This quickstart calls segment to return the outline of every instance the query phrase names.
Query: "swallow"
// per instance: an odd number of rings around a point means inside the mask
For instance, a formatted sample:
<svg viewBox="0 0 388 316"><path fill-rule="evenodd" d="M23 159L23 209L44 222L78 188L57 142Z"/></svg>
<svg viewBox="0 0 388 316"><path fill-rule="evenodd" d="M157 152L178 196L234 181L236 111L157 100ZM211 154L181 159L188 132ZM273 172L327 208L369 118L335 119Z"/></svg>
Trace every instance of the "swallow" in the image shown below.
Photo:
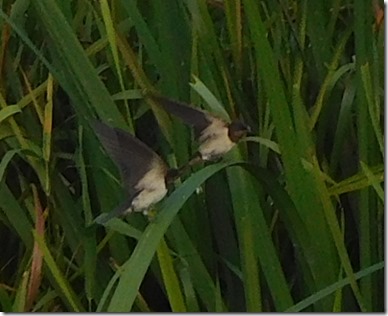
<svg viewBox="0 0 388 316"><path fill-rule="evenodd" d="M238 120L234 120L229 123L215 116L204 110L195 108L188 104L182 102L174 101L162 96L154 94L148 94L146 96L160 105L168 112L182 120L186 124L191 125L194 129L196 138L199 144L198 151L194 157L189 161L188 165L191 166L202 161L214 161L219 159L235 146L234 145L242 138L246 136L250 131L250 127Z"/></svg>
<svg viewBox="0 0 388 316"><path fill-rule="evenodd" d="M120 170L123 185L129 196L125 201L109 213L102 214L94 220L99 224L103 224L112 218L134 212L142 212L146 215L149 208L164 198L167 193L169 184L179 177L177 169L169 168L165 162L149 147L134 136L118 128L113 128L101 122L95 121L92 126L105 150Z"/></svg>

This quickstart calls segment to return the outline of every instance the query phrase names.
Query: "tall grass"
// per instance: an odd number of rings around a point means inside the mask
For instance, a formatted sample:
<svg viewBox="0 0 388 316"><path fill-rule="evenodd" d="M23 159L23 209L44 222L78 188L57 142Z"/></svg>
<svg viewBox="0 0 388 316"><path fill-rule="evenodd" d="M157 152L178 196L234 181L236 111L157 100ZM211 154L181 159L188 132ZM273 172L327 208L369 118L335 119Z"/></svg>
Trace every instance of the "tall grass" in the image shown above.
<svg viewBox="0 0 388 316"><path fill-rule="evenodd" d="M2 245L0 303L4 312L39 311L175 311L179 312L220 311L311 311L326 312L383 311L384 227L384 194L382 185L384 172L383 103L384 30L381 20L382 4L378 1L258 1L249 0L201 1L88 1L2 1L0 60L0 236ZM155 90L174 99L193 103L221 116L240 117L252 127L255 135L242 142L219 162L197 167L171 190L169 196L156 207L158 215L150 222L139 213L112 220L102 227L92 223L95 217L114 208L125 196L116 167L104 152L89 124L96 118L135 134L156 151L173 167L183 165L197 149L190 129L141 96L145 90Z"/></svg>

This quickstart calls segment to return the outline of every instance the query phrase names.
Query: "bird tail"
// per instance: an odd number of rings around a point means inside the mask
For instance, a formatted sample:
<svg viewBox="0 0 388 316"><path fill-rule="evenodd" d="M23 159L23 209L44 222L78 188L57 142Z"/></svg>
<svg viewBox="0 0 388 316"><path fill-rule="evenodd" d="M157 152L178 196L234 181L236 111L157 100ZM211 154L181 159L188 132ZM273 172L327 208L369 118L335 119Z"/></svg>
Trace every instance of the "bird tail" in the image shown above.
<svg viewBox="0 0 388 316"><path fill-rule="evenodd" d="M203 161L200 154L198 152L194 157L190 159L190 161L178 169L178 173L181 175L184 174L189 171L190 168L202 162L204 162Z"/></svg>
<svg viewBox="0 0 388 316"><path fill-rule="evenodd" d="M134 197L130 197L125 201L110 212L108 213L104 213L98 216L94 221L98 224L102 225L106 223L113 218L118 217L125 214L126 213L132 212L131 205Z"/></svg>

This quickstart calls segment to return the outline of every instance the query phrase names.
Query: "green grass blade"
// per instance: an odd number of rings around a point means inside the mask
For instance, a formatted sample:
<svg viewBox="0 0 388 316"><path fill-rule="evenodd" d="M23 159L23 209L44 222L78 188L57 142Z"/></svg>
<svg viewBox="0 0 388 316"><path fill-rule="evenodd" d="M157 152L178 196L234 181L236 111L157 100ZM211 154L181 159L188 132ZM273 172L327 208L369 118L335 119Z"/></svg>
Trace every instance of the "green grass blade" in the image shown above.
<svg viewBox="0 0 388 316"><path fill-rule="evenodd" d="M67 280L59 268L50 252L44 239L33 231L33 235L39 246L43 254L44 261L51 272L57 284L69 305L70 309L76 312L84 311L83 307L74 291L71 287Z"/></svg>
<svg viewBox="0 0 388 316"><path fill-rule="evenodd" d="M91 117L91 108L94 108L101 117L123 123L124 121L114 104L106 88L98 77L97 71L91 63L76 37L74 33L57 4L51 1L44 0L39 2L34 2L34 6L38 17L52 41L52 45L55 66L56 70L56 78L67 91L70 96L74 98L74 105L81 115L88 113ZM66 48L72 47L71 51ZM65 75L57 75L60 73Z"/></svg>
<svg viewBox="0 0 388 316"><path fill-rule="evenodd" d="M13 114L20 113L21 111L19 105L10 105L0 110L0 123L5 120L9 117L15 115Z"/></svg>
<svg viewBox="0 0 388 316"><path fill-rule="evenodd" d="M290 308L284 311L291 313L300 312L304 310L304 309L325 297L336 291L340 288L350 284L351 280L347 277L325 288L305 299L299 302ZM380 262L358 272L354 275L356 280L366 277L371 274L375 272L384 268L384 262Z"/></svg>
<svg viewBox="0 0 388 316"><path fill-rule="evenodd" d="M148 225L129 260L123 265L122 270L123 271L118 284L109 303L108 310L110 312L126 311L130 310L138 291L141 282L154 255L162 237L177 213L186 200L195 190L199 185L216 172L228 166L228 164L217 164L205 168L193 175L187 180L169 197L155 220ZM132 285L128 289L128 284ZM229 165L236 164L231 162Z"/></svg>
<svg viewBox="0 0 388 316"><path fill-rule="evenodd" d="M3 211L8 220L12 226L13 229L17 232L24 244L27 249L32 249L32 237L31 233L32 227L30 220L27 216L24 210L15 198L9 188L5 183L0 183L0 199L2 203L0 207Z"/></svg>
<svg viewBox="0 0 388 316"><path fill-rule="evenodd" d="M185 305L178 278L174 270L173 265L173 261L168 247L164 239L162 239L157 250L157 255L162 274L163 280L165 285L171 308L173 312L186 312L187 310Z"/></svg>

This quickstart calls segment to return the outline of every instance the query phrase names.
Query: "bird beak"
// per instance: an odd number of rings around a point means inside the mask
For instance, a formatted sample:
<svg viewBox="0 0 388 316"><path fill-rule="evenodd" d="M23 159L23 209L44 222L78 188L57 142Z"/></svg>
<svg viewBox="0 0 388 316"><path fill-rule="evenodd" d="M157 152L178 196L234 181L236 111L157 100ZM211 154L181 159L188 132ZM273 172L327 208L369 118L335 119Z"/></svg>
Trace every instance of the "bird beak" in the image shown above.
<svg viewBox="0 0 388 316"><path fill-rule="evenodd" d="M254 135L250 126L248 125L246 125L246 135L249 136L253 136Z"/></svg>

